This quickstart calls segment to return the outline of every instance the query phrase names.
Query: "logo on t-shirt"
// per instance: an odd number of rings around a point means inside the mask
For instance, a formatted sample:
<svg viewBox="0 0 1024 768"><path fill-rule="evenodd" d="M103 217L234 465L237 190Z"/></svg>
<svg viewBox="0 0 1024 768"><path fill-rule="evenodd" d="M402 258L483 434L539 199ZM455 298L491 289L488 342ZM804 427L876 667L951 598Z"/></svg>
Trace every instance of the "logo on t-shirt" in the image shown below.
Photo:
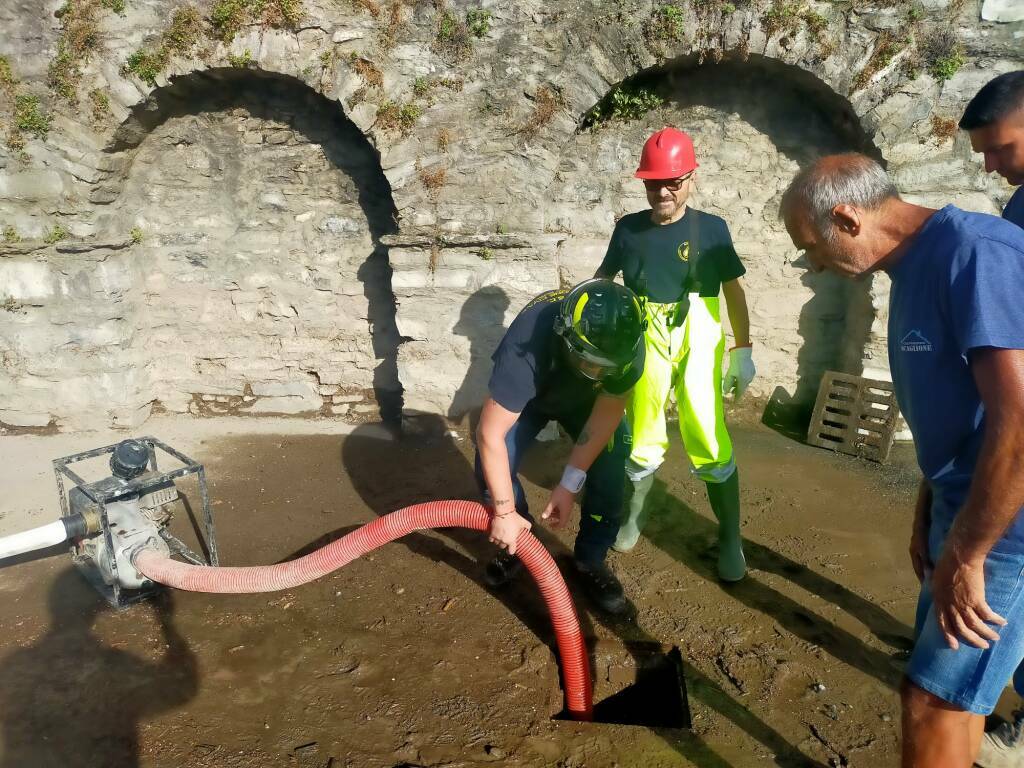
<svg viewBox="0 0 1024 768"><path fill-rule="evenodd" d="M680 260L684 262L689 262L689 256L690 244L688 240L678 246L677 251L677 255Z"/></svg>
<svg viewBox="0 0 1024 768"><path fill-rule="evenodd" d="M934 349L932 343L918 330L913 330L904 336L900 343L900 350L906 352L930 352Z"/></svg>

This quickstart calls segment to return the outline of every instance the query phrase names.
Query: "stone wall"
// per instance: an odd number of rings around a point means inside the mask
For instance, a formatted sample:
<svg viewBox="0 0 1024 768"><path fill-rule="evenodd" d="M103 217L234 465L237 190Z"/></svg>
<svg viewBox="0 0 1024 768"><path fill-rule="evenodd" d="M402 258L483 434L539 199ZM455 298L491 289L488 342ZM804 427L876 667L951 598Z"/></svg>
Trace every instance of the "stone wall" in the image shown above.
<svg viewBox="0 0 1024 768"><path fill-rule="evenodd" d="M386 255L376 242L395 227L393 204L376 156L361 133L323 98L284 79L217 69L158 93L148 113L146 130L131 133L141 141L120 148L121 171L93 195L96 231L130 233L114 252L89 244L76 247L78 259L39 259L37 249L10 247L3 267L19 291L9 291L11 324L0 332L18 358L34 361L0 408L0 422L44 426L56 415L132 424L141 422L153 408L197 413L276 414L321 413L328 416L377 411L373 401L393 410L399 386L395 369L396 337ZM75 373L101 376L101 388L86 386ZM30 260L35 266L28 286L25 269Z"/></svg>
<svg viewBox="0 0 1024 768"><path fill-rule="evenodd" d="M882 159L908 200L996 212L1011 190L984 172L953 124L976 89L996 73L1022 67L1024 24L996 2L781 3L774 0L653 4L639 0L490 4L339 2L269 3L300 14L246 18L228 43L210 4L196 5L197 39L177 44L148 82L123 68L135 52L160 49L183 4L161 0L127 0L122 16L97 0L73 0L70 13L57 2L16 1L0 7L0 50L12 72L0 84L0 220L9 241L0 246L0 423L7 426L76 428L101 423L139 425L154 408L201 413L280 413L359 417L411 407L461 418L482 400L491 352L507 323L532 294L593 274L617 217L644 207L642 188L631 176L644 136L669 123L693 134L701 164L693 204L726 218L745 264L759 374L751 394L809 402L826 367L885 375L885 279L853 283L803 273L776 216L780 193L797 168L821 153L857 148ZM70 95L53 65L82 38ZM25 117L25 96L36 96L48 133ZM660 105L622 114L641 94L656 94ZM84 20L93 24L91 37L75 36Z"/></svg>

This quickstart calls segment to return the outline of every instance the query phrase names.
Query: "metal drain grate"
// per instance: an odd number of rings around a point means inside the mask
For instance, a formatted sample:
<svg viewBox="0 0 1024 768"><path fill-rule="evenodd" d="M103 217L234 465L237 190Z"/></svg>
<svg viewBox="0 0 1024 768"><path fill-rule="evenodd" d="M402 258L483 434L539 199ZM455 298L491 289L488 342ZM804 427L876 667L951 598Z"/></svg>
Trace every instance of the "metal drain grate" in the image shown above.
<svg viewBox="0 0 1024 768"><path fill-rule="evenodd" d="M809 444L881 462L886 461L892 445L898 418L898 409L892 383L831 371L824 374L807 437Z"/></svg>

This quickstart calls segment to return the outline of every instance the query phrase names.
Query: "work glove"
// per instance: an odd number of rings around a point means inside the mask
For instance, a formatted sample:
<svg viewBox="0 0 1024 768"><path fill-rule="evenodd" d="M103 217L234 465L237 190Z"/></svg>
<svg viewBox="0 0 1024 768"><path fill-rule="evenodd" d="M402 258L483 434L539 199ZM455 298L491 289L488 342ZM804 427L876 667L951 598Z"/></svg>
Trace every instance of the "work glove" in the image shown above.
<svg viewBox="0 0 1024 768"><path fill-rule="evenodd" d="M738 401L755 376L756 370L752 360L752 350L750 346L732 348L729 354L730 360L728 369L723 381L723 396L734 391L734 398Z"/></svg>

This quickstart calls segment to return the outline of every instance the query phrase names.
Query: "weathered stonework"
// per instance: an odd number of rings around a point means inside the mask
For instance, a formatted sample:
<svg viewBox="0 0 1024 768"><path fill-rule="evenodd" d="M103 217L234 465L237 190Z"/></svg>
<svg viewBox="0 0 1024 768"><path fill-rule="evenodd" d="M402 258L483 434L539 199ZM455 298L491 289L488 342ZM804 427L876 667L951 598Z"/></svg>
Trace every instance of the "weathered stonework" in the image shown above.
<svg viewBox="0 0 1024 768"><path fill-rule="evenodd" d="M0 224L21 241L0 245L0 424L73 429L103 422L136 426L155 408L198 413L285 413L359 418L403 405L462 418L483 396L491 351L508 322L531 295L594 273L617 216L644 207L642 187L630 177L645 135L673 123L695 136L700 167L694 204L726 218L745 263L759 373L751 392L810 402L825 367L885 374L885 279L856 283L803 274L777 217L779 195L797 168L819 154L846 149L866 150L884 160L905 197L996 213L1011 190L983 171L965 136L943 131L981 84L999 72L1022 68L1023 25L1004 2L982 1L866 4L807 3L799 17L772 17L770 0L735 1L735 12L680 2L682 25L657 27L660 4L621 2L487 4L491 28L461 53L439 41L439 11L427 3L384 5L377 18L356 4L306 2L296 31L245 26L230 44L205 39L186 57L172 57L153 87L121 70L131 53L164 31L177 2L128 2L124 17L102 9L95 48L82 64L76 106L48 94L45 82L60 32L57 2L16 1L0 6L0 53L11 63L20 93L37 94L53 120L45 139L25 132L23 149L0 146ZM632 121L615 120L581 130L592 108L622 84L655 88L666 103ZM954 28L967 62L940 81L915 59L927 38ZM0 135L6 136L13 119L12 93L0 93ZM881 40L914 38L880 57ZM107 111L89 109L92 92L102 93ZM460 20L471 5L450 7Z"/></svg>

